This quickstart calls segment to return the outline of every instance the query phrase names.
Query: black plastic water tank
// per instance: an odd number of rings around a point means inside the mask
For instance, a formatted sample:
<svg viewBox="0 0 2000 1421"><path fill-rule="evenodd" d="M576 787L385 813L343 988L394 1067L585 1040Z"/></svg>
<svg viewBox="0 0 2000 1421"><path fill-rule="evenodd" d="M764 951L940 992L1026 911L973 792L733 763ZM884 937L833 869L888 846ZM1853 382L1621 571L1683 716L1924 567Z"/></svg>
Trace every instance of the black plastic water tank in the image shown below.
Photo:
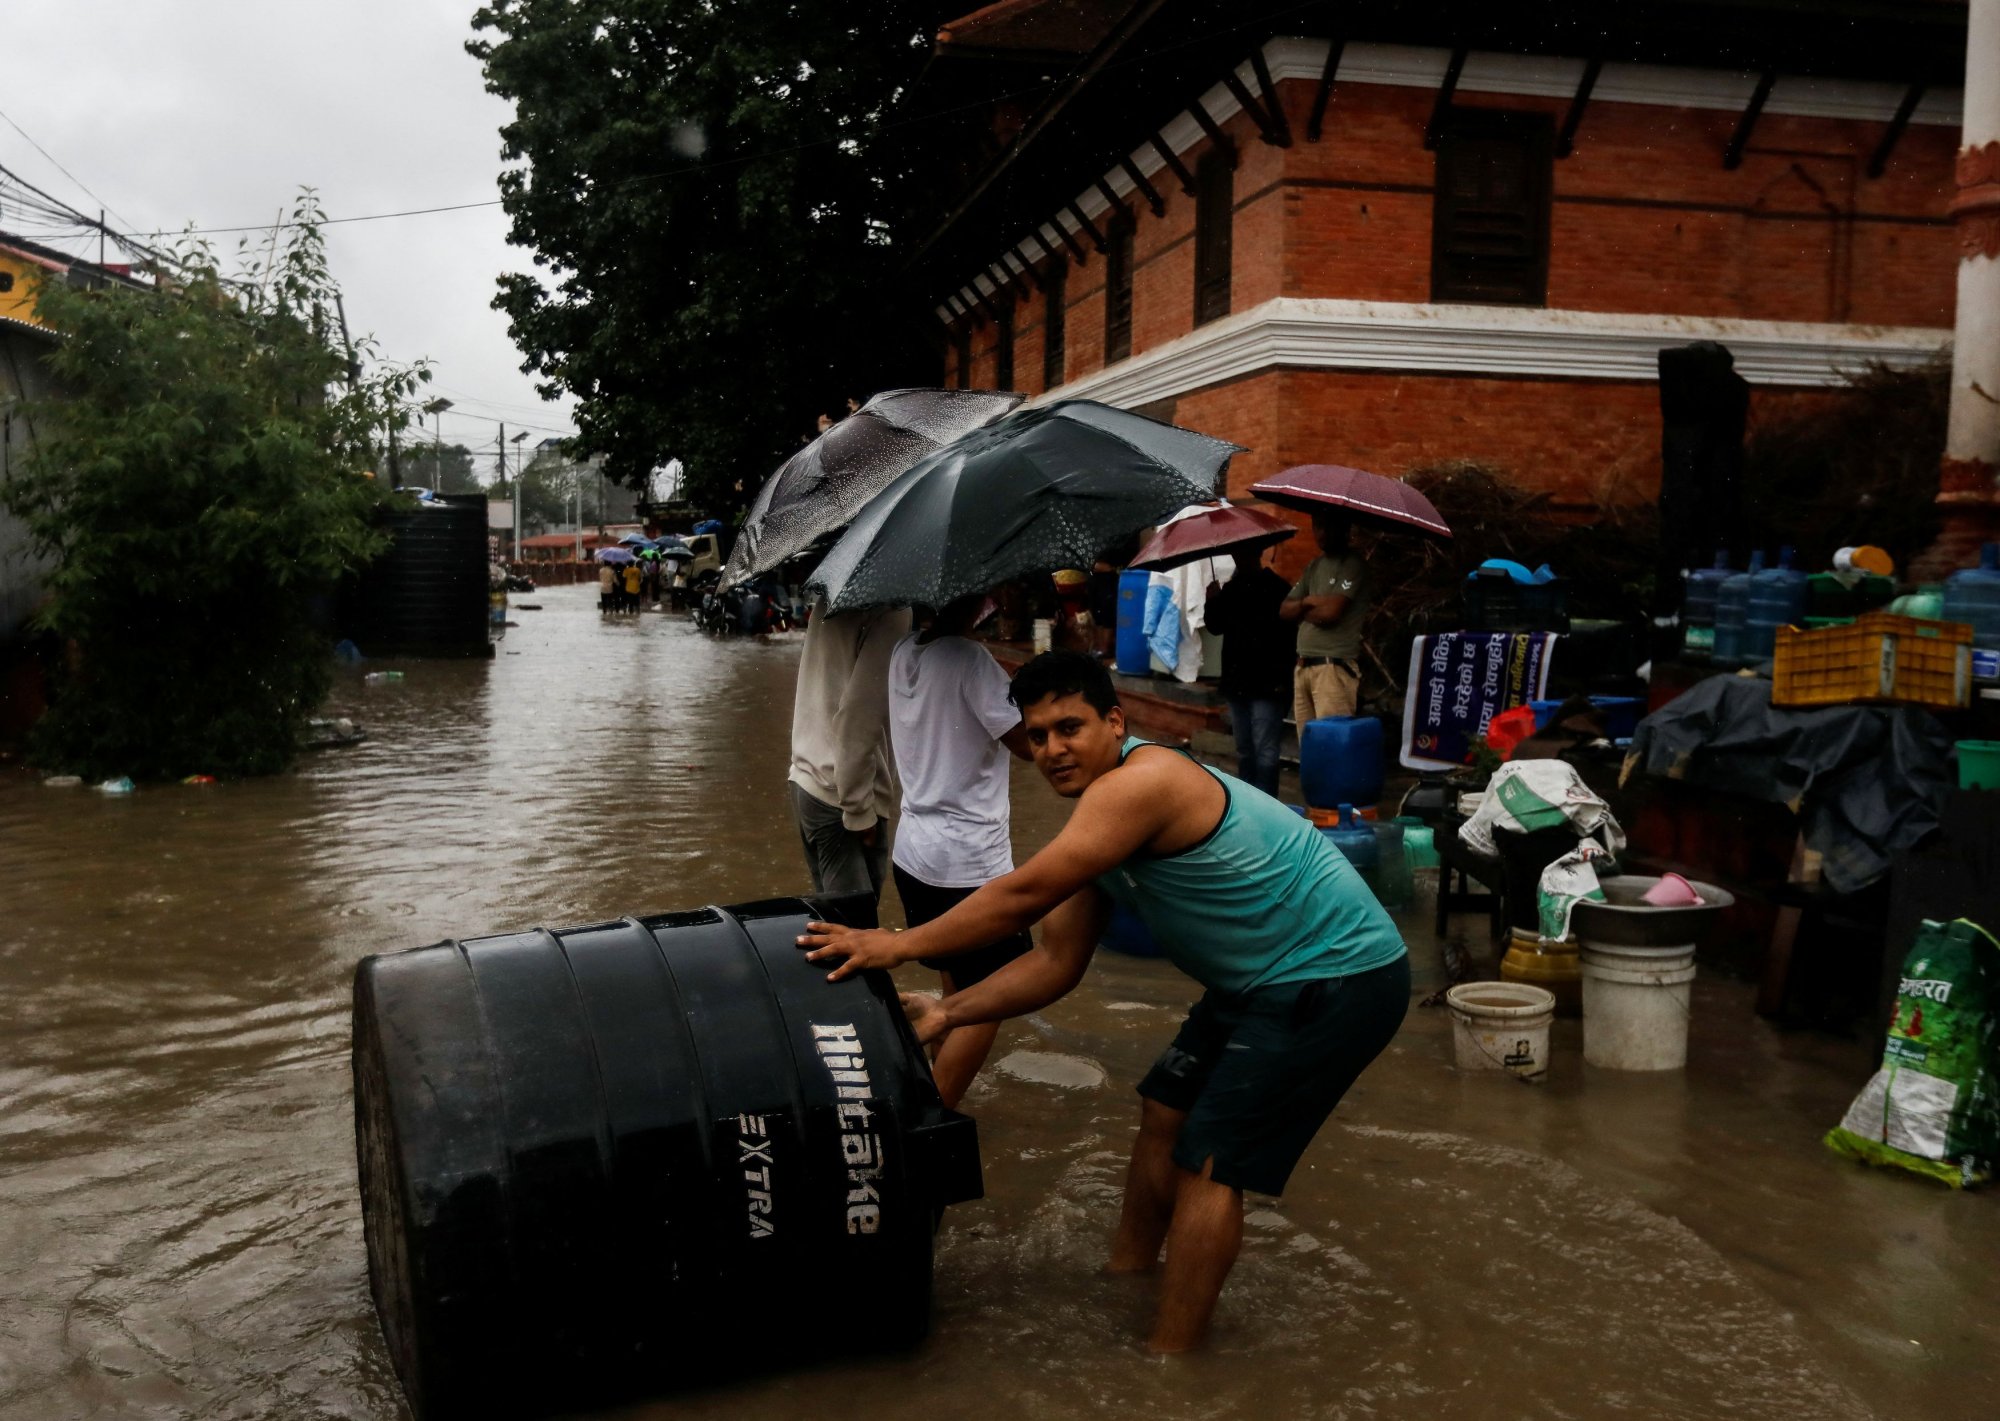
<svg viewBox="0 0 2000 1421"><path fill-rule="evenodd" d="M368 656L482 656L491 654L489 610L487 500L483 495L448 495L436 501L384 514L382 528L391 535L391 547L359 573L349 590L343 615L344 631Z"/></svg>
<svg viewBox="0 0 2000 1421"><path fill-rule="evenodd" d="M520 1415L575 1408L810 1359L835 1345L915 1343L928 1329L933 1235L944 1206L982 1193L974 1122L943 1108L887 974L871 972L834 984L794 944L815 908L796 898L492 937L366 958L355 973L353 1062L360 1183L372 1291L395 1368L418 1417Z"/></svg>

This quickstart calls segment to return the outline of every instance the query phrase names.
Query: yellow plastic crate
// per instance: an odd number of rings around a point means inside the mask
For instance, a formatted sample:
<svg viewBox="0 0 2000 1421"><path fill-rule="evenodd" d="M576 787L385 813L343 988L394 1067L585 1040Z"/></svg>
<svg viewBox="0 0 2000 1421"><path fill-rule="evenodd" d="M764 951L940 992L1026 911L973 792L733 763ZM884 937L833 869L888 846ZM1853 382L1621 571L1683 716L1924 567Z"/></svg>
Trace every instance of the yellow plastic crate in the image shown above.
<svg viewBox="0 0 2000 1421"><path fill-rule="evenodd" d="M1772 703L1784 707L1807 707L1860 702L1906 703L1937 708L1964 707L1971 701L1971 628L1966 625L1874 612L1859 616L1852 625L1807 630L1781 626L1776 635Z"/></svg>

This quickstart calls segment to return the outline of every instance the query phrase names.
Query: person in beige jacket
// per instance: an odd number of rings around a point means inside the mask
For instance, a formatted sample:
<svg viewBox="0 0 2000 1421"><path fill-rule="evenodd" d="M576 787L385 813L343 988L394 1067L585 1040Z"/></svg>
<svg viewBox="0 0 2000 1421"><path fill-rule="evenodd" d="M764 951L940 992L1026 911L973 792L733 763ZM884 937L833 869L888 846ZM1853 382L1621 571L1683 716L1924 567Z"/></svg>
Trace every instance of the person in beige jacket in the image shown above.
<svg viewBox="0 0 2000 1421"><path fill-rule="evenodd" d="M869 895L878 902L889 859L889 816L897 800L888 729L888 665L894 645L911 630L910 612L901 608L869 608L835 614L816 608L808 623L797 679L791 743L790 798L816 895L828 897Z"/></svg>

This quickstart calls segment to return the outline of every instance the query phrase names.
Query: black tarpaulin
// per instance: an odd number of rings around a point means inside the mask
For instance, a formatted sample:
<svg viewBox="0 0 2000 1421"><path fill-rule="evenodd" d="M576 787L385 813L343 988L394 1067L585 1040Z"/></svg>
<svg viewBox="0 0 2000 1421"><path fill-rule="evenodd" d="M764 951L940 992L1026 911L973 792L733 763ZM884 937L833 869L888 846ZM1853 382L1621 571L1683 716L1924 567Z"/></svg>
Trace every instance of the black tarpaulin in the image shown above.
<svg viewBox="0 0 2000 1421"><path fill-rule="evenodd" d="M1915 846L1937 828L1944 799L1954 780L1950 762L1951 738L1934 716L1915 707L1856 706L1793 710L1772 707L1768 680L1715 675L1639 723L1625 767L1752 799L1789 805L1798 813L1806 846L1822 855L1824 879L1835 892L1852 893L1884 877L1892 854Z"/></svg>

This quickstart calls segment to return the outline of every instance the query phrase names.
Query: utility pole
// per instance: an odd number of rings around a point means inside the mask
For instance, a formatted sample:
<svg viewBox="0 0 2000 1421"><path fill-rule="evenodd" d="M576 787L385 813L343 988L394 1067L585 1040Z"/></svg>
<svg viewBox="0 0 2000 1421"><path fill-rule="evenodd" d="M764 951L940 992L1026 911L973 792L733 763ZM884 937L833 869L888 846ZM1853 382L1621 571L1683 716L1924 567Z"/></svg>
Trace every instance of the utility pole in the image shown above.
<svg viewBox="0 0 2000 1421"><path fill-rule="evenodd" d="M496 441L498 473L502 482L506 481L506 441L504 421L498 423L498 437ZM518 529L515 529L515 540L518 544ZM514 551L518 557L518 546ZM490 522L490 502L489 504L489 524Z"/></svg>
<svg viewBox="0 0 2000 1421"><path fill-rule="evenodd" d="M517 561L525 561L521 551L522 525L521 515L522 503L521 483L523 472L521 442L528 437L528 431L523 430L514 436L515 454L515 473L512 485L514 506L513 511L514 535Z"/></svg>

